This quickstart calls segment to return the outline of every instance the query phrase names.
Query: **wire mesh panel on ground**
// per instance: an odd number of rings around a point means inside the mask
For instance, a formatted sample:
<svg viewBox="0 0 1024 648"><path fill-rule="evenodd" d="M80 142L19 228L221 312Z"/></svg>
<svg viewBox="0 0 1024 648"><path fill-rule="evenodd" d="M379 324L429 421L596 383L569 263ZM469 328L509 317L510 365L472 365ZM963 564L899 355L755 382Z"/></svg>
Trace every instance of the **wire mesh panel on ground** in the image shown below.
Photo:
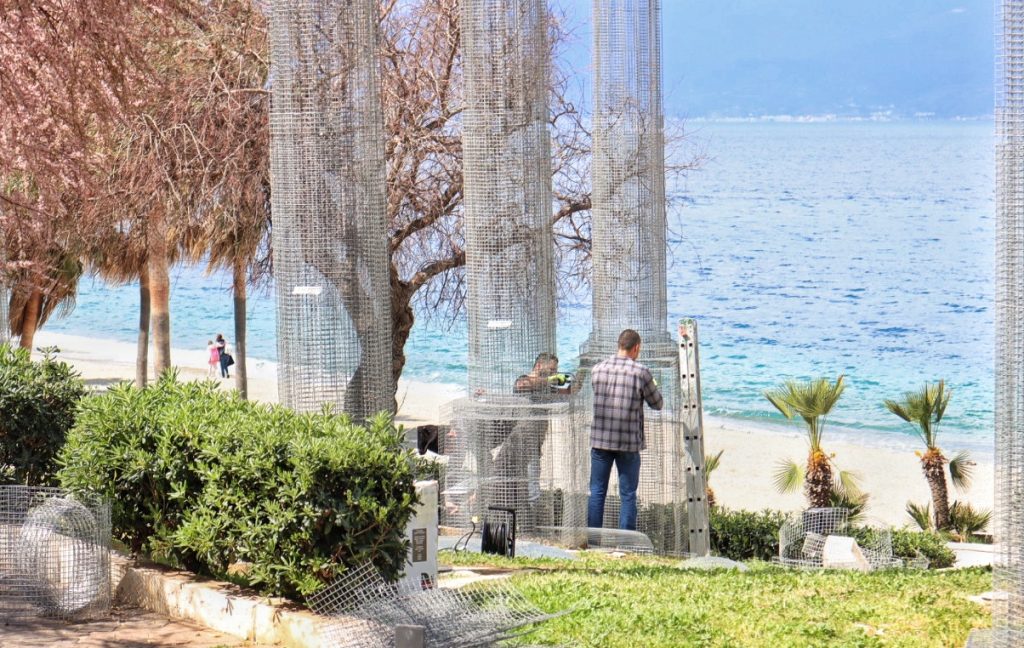
<svg viewBox="0 0 1024 648"><path fill-rule="evenodd" d="M331 618L323 627L322 636L324 645L333 648L392 648L395 644L395 627L404 625L421 626L425 629L426 646L449 647L490 646L511 637L523 628L550 618L526 599L505 580L491 580L457 589L423 589L408 587L398 587L385 581L377 569L369 563L353 569L309 600L312 611Z"/></svg>
<svg viewBox="0 0 1024 648"><path fill-rule="evenodd" d="M553 541L570 546L581 546L585 540L586 510L586 444L575 431L573 409L567 394L548 393L534 396L507 396L482 399L463 398L448 405L443 415L451 422L449 432L442 441L444 453L449 457L442 496L443 525L459 528L470 528L472 518L485 519L490 506L516 510L517 531L520 536Z"/></svg>
<svg viewBox="0 0 1024 648"><path fill-rule="evenodd" d="M996 493L996 541L1000 547L994 570L995 589L1005 594L1005 603L994 610L992 646L1024 646L1024 3L1020 0L1003 0L1000 6L1000 20L996 30L998 41L996 103L996 151L997 173L996 202L997 217L996 252L996 391L995 395Z"/></svg>
<svg viewBox="0 0 1024 648"><path fill-rule="evenodd" d="M68 619L84 618L105 613L111 604L110 560L110 509L108 504L74 498L55 488L16 486L0 486L0 617L5 619L40 616Z"/></svg>
<svg viewBox="0 0 1024 648"><path fill-rule="evenodd" d="M844 508L814 508L790 516L781 527L779 533L779 563L787 566L812 569L831 568L868 570L903 566L903 561L893 556L891 530L885 526L851 525L848 519L849 511Z"/></svg>
<svg viewBox="0 0 1024 648"><path fill-rule="evenodd" d="M327 402L361 420L378 411L393 410L394 384L391 356L391 307L386 225L382 114L377 77L377 2L373 0L283 0L271 4L270 31L273 90L271 117L271 169L274 261L277 298L279 395L282 403L300 411L317 411Z"/></svg>

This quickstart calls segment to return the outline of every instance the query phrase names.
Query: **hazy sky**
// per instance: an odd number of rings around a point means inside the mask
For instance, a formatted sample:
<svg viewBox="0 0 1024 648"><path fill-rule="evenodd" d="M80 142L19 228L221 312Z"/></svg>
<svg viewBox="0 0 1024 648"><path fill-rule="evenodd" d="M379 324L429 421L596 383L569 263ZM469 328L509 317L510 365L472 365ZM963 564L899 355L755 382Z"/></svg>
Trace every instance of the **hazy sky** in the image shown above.
<svg viewBox="0 0 1024 648"><path fill-rule="evenodd" d="M896 0L663 0L664 71L667 114L689 116L741 116L771 114L821 114L866 115L885 110L904 116L933 112L940 116L975 116L991 114L993 97L993 31L996 20L992 1ZM557 0L569 15L569 23L576 26L577 40L568 56L584 73L589 70L590 33L589 28L593 0Z"/></svg>

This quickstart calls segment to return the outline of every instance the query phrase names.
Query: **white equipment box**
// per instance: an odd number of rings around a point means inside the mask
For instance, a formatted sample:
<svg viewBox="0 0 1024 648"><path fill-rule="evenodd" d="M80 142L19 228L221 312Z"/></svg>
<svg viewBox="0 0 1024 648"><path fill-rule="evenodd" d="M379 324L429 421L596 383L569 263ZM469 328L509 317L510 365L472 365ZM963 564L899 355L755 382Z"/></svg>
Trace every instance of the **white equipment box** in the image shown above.
<svg viewBox="0 0 1024 648"><path fill-rule="evenodd" d="M419 481L414 484L420 502L406 528L406 535L409 545L404 574L399 582L403 586L426 589L435 587L437 580L438 507L438 481Z"/></svg>

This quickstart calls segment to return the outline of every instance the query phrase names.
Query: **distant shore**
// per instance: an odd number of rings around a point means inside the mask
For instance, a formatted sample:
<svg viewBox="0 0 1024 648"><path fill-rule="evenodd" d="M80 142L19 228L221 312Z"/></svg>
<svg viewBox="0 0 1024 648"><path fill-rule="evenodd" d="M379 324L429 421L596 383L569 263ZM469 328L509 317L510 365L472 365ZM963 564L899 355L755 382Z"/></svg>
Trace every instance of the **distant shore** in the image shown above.
<svg viewBox="0 0 1024 648"><path fill-rule="evenodd" d="M806 442L796 426L790 431L750 425L732 419L705 417L705 451L708 456L724 449L720 468L711 478L718 502L727 508L757 510L765 509L798 510L805 504L801 493L781 495L771 485L772 474L780 460L792 459L802 463L806 456ZM922 503L930 501L930 494L912 445L889 447L840 437L830 440L826 431L825 445L839 467L860 474L864 489L871 494L867 517L899 527L910 522L904 511L907 500ZM91 388L100 389L115 382L135 379L135 344L43 331L37 334L36 347L55 346L60 349L59 357L76 367ZM437 422L443 405L466 393L459 385L400 380L398 390L399 410L395 421L408 427ZM974 482L967 493L953 493L952 498L970 502L976 507L992 509L994 495L994 468L990 454L975 454ZM248 365L250 399L277 403L276 366L274 362L250 358ZM185 379L201 379L207 376L206 353L204 349L172 349L172 360ZM234 388L234 379L221 381L225 389Z"/></svg>

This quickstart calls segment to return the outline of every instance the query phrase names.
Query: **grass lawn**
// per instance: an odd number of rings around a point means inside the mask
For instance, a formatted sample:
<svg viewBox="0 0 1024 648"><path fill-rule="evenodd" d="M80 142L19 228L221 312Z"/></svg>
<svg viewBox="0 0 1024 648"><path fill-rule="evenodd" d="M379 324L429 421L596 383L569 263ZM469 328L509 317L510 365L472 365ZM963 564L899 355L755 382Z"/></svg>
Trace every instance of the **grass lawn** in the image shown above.
<svg viewBox="0 0 1024 648"><path fill-rule="evenodd" d="M544 624L524 640L532 644L615 647L736 646L964 646L971 628L990 626L989 611L966 598L991 589L991 574L988 570L926 571L895 570L866 574L842 571L798 572L763 563L751 563L749 573L720 570L708 572L678 570L678 561L635 557L616 559L604 555L584 553L579 561L555 560L504 559L476 554L443 552L438 559L445 564L529 568L534 570L514 576L514 582L524 595L548 613L571 608L575 612Z"/></svg>

